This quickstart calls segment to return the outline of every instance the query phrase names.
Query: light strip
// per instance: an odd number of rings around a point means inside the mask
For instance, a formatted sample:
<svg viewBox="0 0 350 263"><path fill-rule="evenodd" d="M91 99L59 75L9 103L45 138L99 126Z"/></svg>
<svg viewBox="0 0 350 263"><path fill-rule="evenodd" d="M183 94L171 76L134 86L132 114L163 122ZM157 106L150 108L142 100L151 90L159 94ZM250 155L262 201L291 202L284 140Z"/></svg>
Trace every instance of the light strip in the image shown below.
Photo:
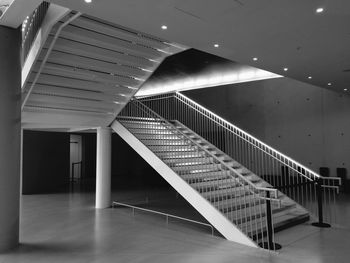
<svg viewBox="0 0 350 263"><path fill-rule="evenodd" d="M145 84L136 94L136 96L146 96L159 94L179 91L212 87L238 83L248 82L268 79L277 78L283 77L283 76L259 69L251 67L247 67L239 70L216 72L189 78L184 78L158 84Z"/></svg>

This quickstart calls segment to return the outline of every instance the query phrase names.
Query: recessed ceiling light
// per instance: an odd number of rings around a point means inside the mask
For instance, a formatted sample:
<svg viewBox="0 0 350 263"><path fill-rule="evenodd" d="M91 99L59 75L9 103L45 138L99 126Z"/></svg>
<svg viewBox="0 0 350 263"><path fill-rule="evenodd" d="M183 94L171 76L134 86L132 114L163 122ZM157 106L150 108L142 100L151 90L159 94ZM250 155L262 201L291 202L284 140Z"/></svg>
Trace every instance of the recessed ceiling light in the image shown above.
<svg viewBox="0 0 350 263"><path fill-rule="evenodd" d="M162 25L161 28L163 30L167 30L168 27L166 25Z"/></svg>
<svg viewBox="0 0 350 263"><path fill-rule="evenodd" d="M255 57L254 56L253 61L257 61L258 59L259 58Z"/></svg>
<svg viewBox="0 0 350 263"><path fill-rule="evenodd" d="M217 44L214 44L214 47L217 48L219 47L219 44L215 43Z"/></svg>
<svg viewBox="0 0 350 263"><path fill-rule="evenodd" d="M288 68L286 67L282 69L285 71L288 71Z"/></svg>
<svg viewBox="0 0 350 263"><path fill-rule="evenodd" d="M347 91L349 89L345 88L344 87L344 91Z"/></svg>
<svg viewBox="0 0 350 263"><path fill-rule="evenodd" d="M312 79L312 76L308 76L308 79Z"/></svg>
<svg viewBox="0 0 350 263"><path fill-rule="evenodd" d="M330 86L333 84L331 83L326 84L329 86Z"/></svg>
<svg viewBox="0 0 350 263"><path fill-rule="evenodd" d="M87 3L91 3L93 1L91 0L83 0Z"/></svg>
<svg viewBox="0 0 350 263"><path fill-rule="evenodd" d="M316 9L316 13L322 13L324 10L325 9L321 7Z"/></svg>

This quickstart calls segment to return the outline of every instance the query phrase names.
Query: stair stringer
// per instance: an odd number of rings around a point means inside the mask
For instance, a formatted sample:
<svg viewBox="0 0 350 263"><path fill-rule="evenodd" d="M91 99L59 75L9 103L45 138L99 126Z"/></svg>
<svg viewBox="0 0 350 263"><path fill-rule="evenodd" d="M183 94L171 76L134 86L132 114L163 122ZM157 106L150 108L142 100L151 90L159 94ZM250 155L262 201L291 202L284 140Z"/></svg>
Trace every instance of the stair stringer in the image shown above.
<svg viewBox="0 0 350 263"><path fill-rule="evenodd" d="M253 247L258 247L256 243L247 236L237 227L231 222L207 200L203 197L167 165L136 137L118 121L114 121L111 125L111 128L126 142L146 161L187 201L202 215L206 218L207 221L211 224L228 240Z"/></svg>

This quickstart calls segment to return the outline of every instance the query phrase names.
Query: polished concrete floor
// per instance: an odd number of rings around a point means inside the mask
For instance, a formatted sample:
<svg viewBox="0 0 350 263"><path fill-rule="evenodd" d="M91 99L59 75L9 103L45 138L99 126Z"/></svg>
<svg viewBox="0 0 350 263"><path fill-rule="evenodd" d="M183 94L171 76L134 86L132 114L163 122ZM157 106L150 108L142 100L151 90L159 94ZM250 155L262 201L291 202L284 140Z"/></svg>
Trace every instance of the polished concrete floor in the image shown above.
<svg viewBox="0 0 350 263"><path fill-rule="evenodd" d="M306 224L301 225L284 231L276 237L284 247L279 253L270 253L259 249L249 248L225 240L218 235L212 237L210 229L205 227L177 221L172 221L167 225L163 217L142 212L137 212L133 217L132 210L125 208L121 208L98 210L93 209L94 199L93 193L85 193L81 192L43 195L22 196L21 230L21 244L19 248L4 254L0 255L0 263L25 262L124 262L202 262L315 262L332 262L336 263L349 262L350 252L350 196L343 196L339 208L342 212L342 218L337 226L327 229L318 229ZM171 190L150 190L121 190L113 193L114 200L146 207L202 221L205 220ZM145 202L147 196L150 203Z"/></svg>

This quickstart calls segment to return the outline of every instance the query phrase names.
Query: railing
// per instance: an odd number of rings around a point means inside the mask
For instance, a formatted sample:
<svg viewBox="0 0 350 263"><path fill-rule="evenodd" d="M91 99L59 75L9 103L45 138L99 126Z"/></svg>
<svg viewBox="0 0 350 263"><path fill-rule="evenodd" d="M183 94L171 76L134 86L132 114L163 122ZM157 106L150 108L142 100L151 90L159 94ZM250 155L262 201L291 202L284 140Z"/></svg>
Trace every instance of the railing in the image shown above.
<svg viewBox="0 0 350 263"><path fill-rule="evenodd" d="M134 216L135 214L135 210L138 210L151 213L165 216L166 220L166 222L167 226L169 222L169 218L172 218L188 222L193 223L200 225L206 226L210 228L211 228L211 233L213 237L214 235L214 228L212 225L198 221L182 217L170 214L157 211L149 209L142 208L140 207L134 206L127 204L114 201L113 200L112 207L114 208L117 206L122 206L127 207L132 209L132 212Z"/></svg>
<svg viewBox="0 0 350 263"><path fill-rule="evenodd" d="M75 182L75 166L78 165L79 165L79 177L77 178L81 179L82 175L82 161L78 162L72 162L71 167L71 178L70 182L73 183Z"/></svg>
<svg viewBox="0 0 350 263"><path fill-rule="evenodd" d="M22 64L24 63L28 55L33 43L40 28L44 19L50 4L47 2L42 2L34 12L26 18L22 25Z"/></svg>
<svg viewBox="0 0 350 263"><path fill-rule="evenodd" d="M185 96L179 93L173 94L166 94L149 97L140 98L140 101L164 118L168 120L176 120L188 127L198 134L204 139L218 148L248 169L272 185L309 210L313 215L318 216L320 224L325 219L330 222L335 222L335 206L336 194L341 183L341 179L336 177L323 177L314 172L291 158L285 155L232 124Z"/></svg>
<svg viewBox="0 0 350 263"><path fill-rule="evenodd" d="M277 189L258 187L222 160L217 158L214 154L194 140L161 116L136 99L133 99L122 111L118 116L117 120L133 133L133 134L184 179L189 176L199 173L210 172L216 167L220 167L223 171L220 180L207 182L192 177L192 186L208 200L244 233L256 242L267 244L264 248L274 250L274 234L270 203L273 201L272 208L279 207L279 201L277 198ZM177 165L174 160L183 160L182 165ZM196 168L199 163L201 165ZM271 214L267 217L267 213Z"/></svg>

